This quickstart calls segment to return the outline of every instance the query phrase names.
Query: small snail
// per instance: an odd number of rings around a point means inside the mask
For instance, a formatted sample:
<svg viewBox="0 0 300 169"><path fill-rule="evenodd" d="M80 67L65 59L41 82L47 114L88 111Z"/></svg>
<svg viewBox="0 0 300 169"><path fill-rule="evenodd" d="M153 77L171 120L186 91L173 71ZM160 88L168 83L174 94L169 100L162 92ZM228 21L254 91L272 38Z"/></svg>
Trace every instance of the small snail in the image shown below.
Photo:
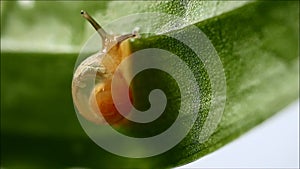
<svg viewBox="0 0 300 169"><path fill-rule="evenodd" d="M115 73L117 67L121 62L122 60L130 55L129 44L127 40L138 35L135 33L117 36L107 34L95 20L86 12L82 10L81 15L91 23L91 24L96 30L102 39L102 49L97 53L87 58L79 65L75 71L72 82L72 95L75 106L81 115L88 120L98 124L108 123L112 125L121 123L126 120L117 110L113 101L111 90L112 76L118 76L118 87L120 88L124 87L129 88L129 94L131 102L132 100L132 92L122 73ZM127 107L125 111L129 113L131 108Z"/></svg>

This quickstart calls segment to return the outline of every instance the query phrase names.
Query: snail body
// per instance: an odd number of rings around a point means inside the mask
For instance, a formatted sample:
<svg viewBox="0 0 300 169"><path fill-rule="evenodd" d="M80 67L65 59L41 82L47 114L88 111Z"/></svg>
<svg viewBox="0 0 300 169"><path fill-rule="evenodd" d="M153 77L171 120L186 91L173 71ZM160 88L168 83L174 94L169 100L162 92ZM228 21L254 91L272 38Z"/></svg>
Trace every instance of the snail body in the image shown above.
<svg viewBox="0 0 300 169"><path fill-rule="evenodd" d="M81 11L82 16L90 22L102 38L103 46L99 52L89 57L82 62L80 64L75 71L72 82L72 95L75 106L81 115L88 120L98 124L119 124L127 120L125 117L118 112L112 98L111 85L113 76L116 76L118 81L116 88L129 88L129 94L131 102L132 100L132 92L127 81L125 79L125 73L115 72L118 66L122 61L122 60L130 55L129 44L128 39L136 36L136 33L118 36L108 35L93 18L85 11ZM127 115L131 109L129 104L128 106L123 106Z"/></svg>

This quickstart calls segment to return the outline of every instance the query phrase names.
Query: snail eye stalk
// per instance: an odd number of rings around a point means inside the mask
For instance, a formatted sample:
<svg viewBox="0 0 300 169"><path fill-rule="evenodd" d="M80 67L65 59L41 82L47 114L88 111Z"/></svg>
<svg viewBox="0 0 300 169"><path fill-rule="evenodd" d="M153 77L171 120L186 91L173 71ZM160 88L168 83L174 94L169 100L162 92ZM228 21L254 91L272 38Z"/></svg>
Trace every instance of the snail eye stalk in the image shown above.
<svg viewBox="0 0 300 169"><path fill-rule="evenodd" d="M81 14L84 18L90 22L90 23L98 33L101 37L103 42L105 42L105 41L108 37L109 36L97 22L85 11L83 10L81 10Z"/></svg>

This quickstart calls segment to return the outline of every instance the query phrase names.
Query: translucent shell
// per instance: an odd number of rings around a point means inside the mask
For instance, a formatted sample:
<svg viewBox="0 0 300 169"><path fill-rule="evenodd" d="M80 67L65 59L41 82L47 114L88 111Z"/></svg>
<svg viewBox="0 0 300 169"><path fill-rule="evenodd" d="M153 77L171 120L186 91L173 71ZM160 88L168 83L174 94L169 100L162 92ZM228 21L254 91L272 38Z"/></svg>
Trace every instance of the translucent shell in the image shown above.
<svg viewBox="0 0 300 169"><path fill-rule="evenodd" d="M77 68L73 76L72 85L72 93L73 101L77 110L84 118L97 124L118 124L127 120L117 111L112 98L111 87L112 77L115 76L118 81L116 88L129 88L129 95L132 102L132 97L131 90L128 83L125 80L123 72L119 73L115 73L115 70L124 58L130 55L129 45L127 39L135 36L135 33L121 36L112 36L107 34L101 28L86 12L82 11L81 14L91 23L101 36L104 43L102 50L84 60ZM125 114L130 112L131 108L129 104L128 106L125 106Z"/></svg>

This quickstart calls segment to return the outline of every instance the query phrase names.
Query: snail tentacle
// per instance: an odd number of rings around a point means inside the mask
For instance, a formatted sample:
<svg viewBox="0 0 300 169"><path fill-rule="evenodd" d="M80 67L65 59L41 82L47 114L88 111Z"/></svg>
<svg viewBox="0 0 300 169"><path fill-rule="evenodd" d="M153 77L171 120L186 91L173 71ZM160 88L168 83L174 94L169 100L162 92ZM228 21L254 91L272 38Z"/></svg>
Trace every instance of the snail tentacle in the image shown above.
<svg viewBox="0 0 300 169"><path fill-rule="evenodd" d="M106 42L109 37L109 34L105 32L103 28L86 12L87 11L81 10L81 14L85 19L89 21L94 28L99 34L101 36L103 44Z"/></svg>

